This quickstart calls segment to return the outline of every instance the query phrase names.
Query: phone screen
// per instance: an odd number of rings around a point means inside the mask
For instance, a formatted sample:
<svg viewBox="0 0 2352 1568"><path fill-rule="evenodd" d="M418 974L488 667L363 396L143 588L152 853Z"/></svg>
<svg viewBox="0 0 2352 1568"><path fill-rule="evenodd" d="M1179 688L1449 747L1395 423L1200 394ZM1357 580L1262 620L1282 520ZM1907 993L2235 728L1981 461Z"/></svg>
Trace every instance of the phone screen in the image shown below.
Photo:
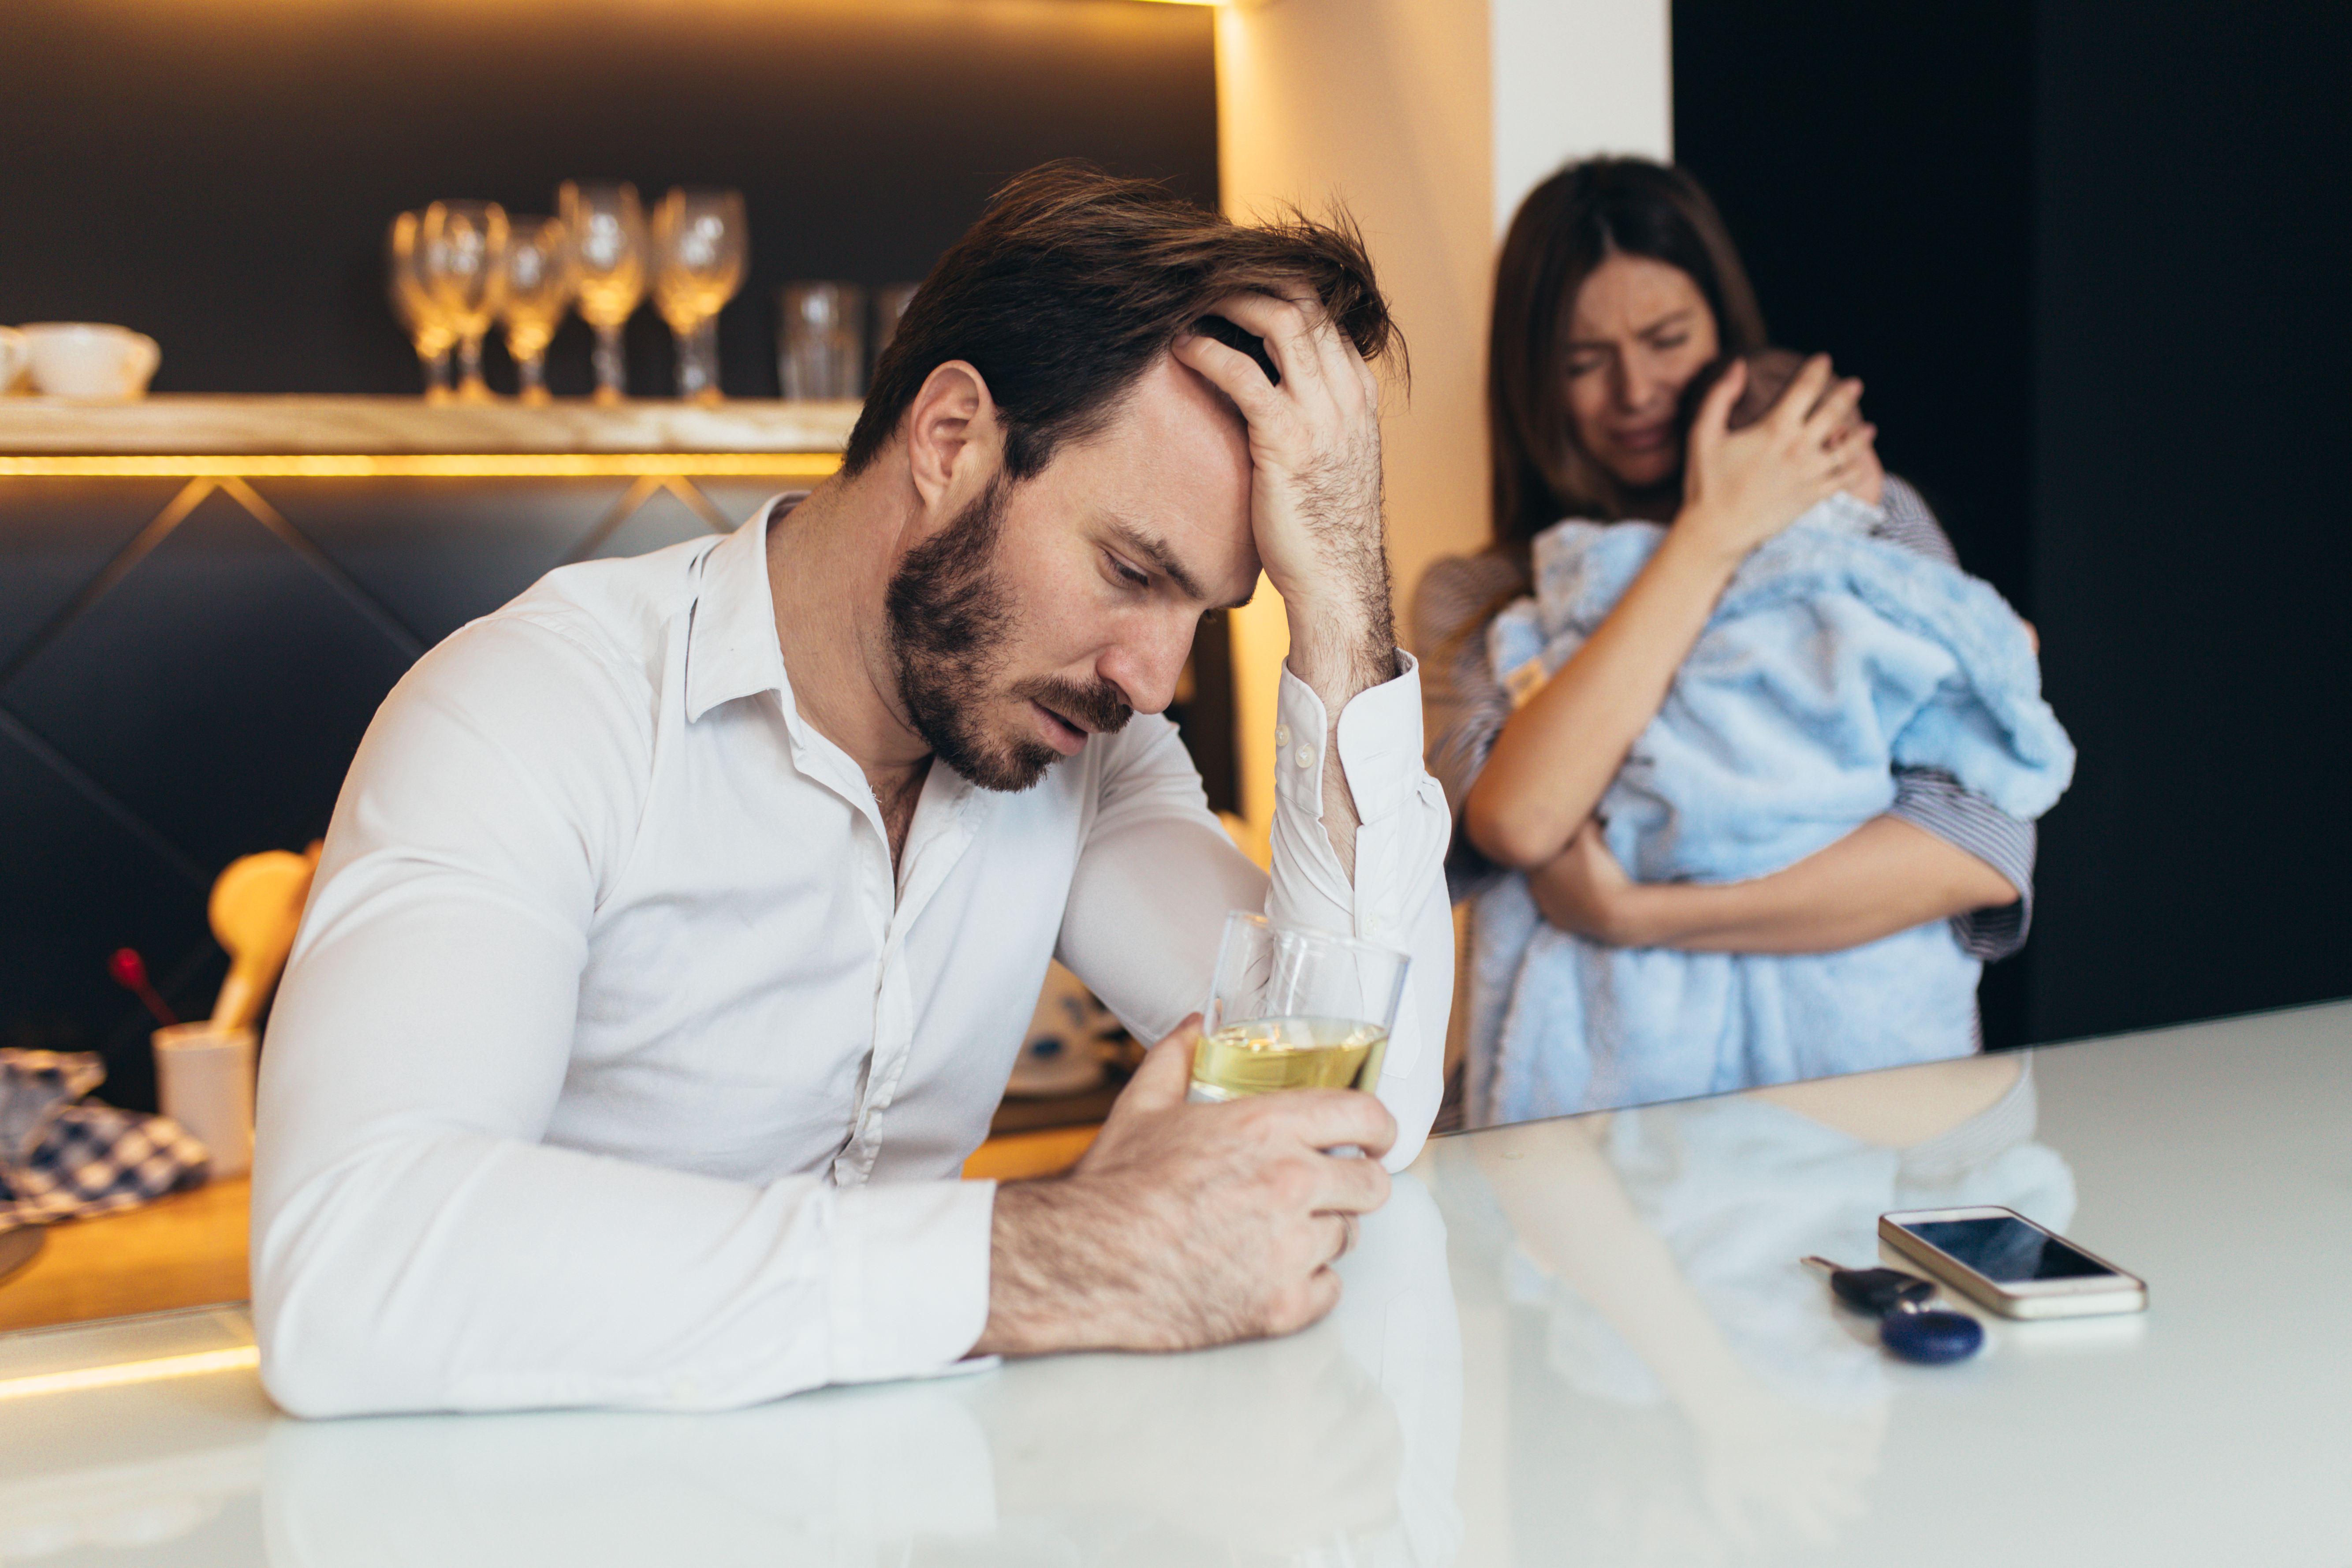
<svg viewBox="0 0 2352 1568"><path fill-rule="evenodd" d="M2012 1216L1985 1216L1954 1220L1908 1223L1902 1227L1991 1280L2003 1283L2111 1275L2111 1270L2048 1233Z"/></svg>

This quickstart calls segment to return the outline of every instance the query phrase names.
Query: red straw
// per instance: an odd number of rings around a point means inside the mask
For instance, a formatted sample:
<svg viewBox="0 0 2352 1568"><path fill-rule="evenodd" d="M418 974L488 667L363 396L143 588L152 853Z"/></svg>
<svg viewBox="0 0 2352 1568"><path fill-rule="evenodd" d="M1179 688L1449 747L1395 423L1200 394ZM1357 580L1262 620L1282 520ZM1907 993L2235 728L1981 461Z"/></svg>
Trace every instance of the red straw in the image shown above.
<svg viewBox="0 0 2352 1568"><path fill-rule="evenodd" d="M134 993L160 1023L166 1026L175 1026L181 1021L151 985L142 958L136 950L126 947L114 952L109 962L109 971L114 980Z"/></svg>

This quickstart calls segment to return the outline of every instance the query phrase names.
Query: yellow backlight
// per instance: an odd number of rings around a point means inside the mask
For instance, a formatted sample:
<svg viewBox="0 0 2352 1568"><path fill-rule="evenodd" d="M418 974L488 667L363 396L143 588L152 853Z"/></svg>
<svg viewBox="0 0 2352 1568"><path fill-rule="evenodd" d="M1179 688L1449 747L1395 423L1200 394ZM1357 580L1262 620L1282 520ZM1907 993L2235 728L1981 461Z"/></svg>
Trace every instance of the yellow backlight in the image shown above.
<svg viewBox="0 0 2352 1568"><path fill-rule="evenodd" d="M394 454L0 456L0 477L143 478L370 478L391 477L534 478L673 476L685 477L754 476L819 479L836 472L842 459L835 453L552 453L549 454Z"/></svg>
<svg viewBox="0 0 2352 1568"><path fill-rule="evenodd" d="M193 1375L257 1368L259 1356L257 1347L247 1346L0 1381L0 1400L55 1394L74 1393Z"/></svg>

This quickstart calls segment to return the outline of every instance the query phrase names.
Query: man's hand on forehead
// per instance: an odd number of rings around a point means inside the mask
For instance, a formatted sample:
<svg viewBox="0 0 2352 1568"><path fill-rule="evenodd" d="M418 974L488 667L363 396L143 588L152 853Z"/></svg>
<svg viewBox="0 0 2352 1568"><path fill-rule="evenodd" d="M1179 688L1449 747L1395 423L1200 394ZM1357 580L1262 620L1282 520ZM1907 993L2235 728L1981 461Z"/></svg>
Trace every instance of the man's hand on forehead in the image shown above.
<svg viewBox="0 0 2352 1568"><path fill-rule="evenodd" d="M1314 294L1303 289L1287 298L1244 292L1221 300L1195 333L1177 342L1174 356L1226 393L1246 420L1253 468L1253 529L1266 574L1294 614L1294 655L1303 628L1318 643L1346 624L1381 644L1376 663L1391 664L1387 575L1381 528L1379 385L1372 372ZM1258 340L1256 355L1235 344L1229 326ZM1361 657L1366 638L1359 637L1346 657ZM1303 614L1311 627L1295 624Z"/></svg>
<svg viewBox="0 0 2352 1568"><path fill-rule="evenodd" d="M1270 384L1279 385L1282 378L1279 370L1265 349L1263 339L1235 325L1224 317L1211 314L1202 316L1195 324L1194 331L1250 356L1263 372Z"/></svg>
<svg viewBox="0 0 2352 1568"><path fill-rule="evenodd" d="M1265 574L1283 598L1289 631L1288 668L1321 700L1329 728L1321 746L1323 826L1342 867L1352 877L1356 809L1338 755L1336 726L1353 697L1396 677L1397 665L1381 514L1381 463L1378 381L1353 344L1314 295L1302 288L1288 299L1244 292L1218 301L1212 315L1256 337L1272 371L1203 321L1202 331L1178 341L1173 356L1224 392L1245 419L1251 464L1251 529ZM1295 753L1305 766L1318 752L1310 745Z"/></svg>

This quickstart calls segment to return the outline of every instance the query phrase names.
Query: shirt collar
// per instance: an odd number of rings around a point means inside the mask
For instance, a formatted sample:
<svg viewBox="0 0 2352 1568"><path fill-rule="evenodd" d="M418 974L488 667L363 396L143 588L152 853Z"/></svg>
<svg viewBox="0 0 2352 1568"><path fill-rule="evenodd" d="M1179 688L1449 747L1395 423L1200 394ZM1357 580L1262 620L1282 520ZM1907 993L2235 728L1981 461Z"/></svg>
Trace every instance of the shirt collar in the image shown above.
<svg viewBox="0 0 2352 1568"><path fill-rule="evenodd" d="M710 551L704 560L701 585L689 632L685 689L687 721L692 723L720 703L772 690L784 693L787 714L793 709L778 639L773 602L765 562L768 524L792 509L808 493L796 490L776 497Z"/></svg>

